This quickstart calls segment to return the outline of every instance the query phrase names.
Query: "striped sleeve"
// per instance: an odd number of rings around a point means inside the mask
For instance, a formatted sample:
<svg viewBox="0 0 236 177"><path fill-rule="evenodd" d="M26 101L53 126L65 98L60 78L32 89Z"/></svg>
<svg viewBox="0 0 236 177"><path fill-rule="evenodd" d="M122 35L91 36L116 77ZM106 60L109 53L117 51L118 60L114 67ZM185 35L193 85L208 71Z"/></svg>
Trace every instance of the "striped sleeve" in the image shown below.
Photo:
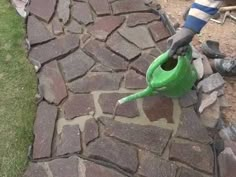
<svg viewBox="0 0 236 177"><path fill-rule="evenodd" d="M211 17L213 15L217 13L219 7L222 3L222 0L195 0L195 1L192 5L185 22L184 27L185 27L192 30L197 33L199 33L203 27L204 27Z"/></svg>

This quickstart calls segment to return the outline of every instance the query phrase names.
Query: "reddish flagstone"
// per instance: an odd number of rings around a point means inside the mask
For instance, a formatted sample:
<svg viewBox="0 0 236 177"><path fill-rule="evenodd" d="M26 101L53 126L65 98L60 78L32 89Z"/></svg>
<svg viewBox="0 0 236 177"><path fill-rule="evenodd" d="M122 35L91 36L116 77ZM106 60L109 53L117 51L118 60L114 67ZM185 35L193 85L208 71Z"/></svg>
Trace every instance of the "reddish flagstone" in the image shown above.
<svg viewBox="0 0 236 177"><path fill-rule="evenodd" d="M133 173L137 170L138 164L138 155L137 150L133 147L115 140L113 140L110 138L105 137L98 139L89 145L88 150L88 156L92 158L104 160L109 162L115 164L121 168L130 172Z"/></svg>
<svg viewBox="0 0 236 177"><path fill-rule="evenodd" d="M78 125L65 125L62 130L62 132L59 136L56 148L56 154L57 156L69 154L74 153L78 153L82 150L80 138L80 130Z"/></svg>
<svg viewBox="0 0 236 177"><path fill-rule="evenodd" d="M111 13L110 7L108 1L106 0L98 0L100 1L96 0L88 0L90 4L94 10L97 15L107 15Z"/></svg>
<svg viewBox="0 0 236 177"><path fill-rule="evenodd" d="M39 75L39 85L42 90L42 95L48 102L57 104L58 105L67 95L67 90L62 76L57 63L56 61L52 61L44 66L40 72Z"/></svg>
<svg viewBox="0 0 236 177"><path fill-rule="evenodd" d="M168 123L173 123L173 104L172 99L166 97L158 96L151 96L153 97L148 97L144 98L143 105L143 109L146 115L150 121L157 121L162 118L164 118L166 119Z"/></svg>
<svg viewBox="0 0 236 177"><path fill-rule="evenodd" d="M93 22L93 18L92 16L91 9L90 9L88 4L83 2L75 2L74 0L73 5L71 9L71 13L72 17L74 17L77 21L82 23L86 25L87 25L92 22Z"/></svg>
<svg viewBox="0 0 236 177"><path fill-rule="evenodd" d="M106 66L116 71L116 70L120 71L121 70L126 70L128 65L128 62L124 59L121 57L112 52L105 47L103 43L96 40L92 40L87 43L84 48L86 52L93 56L95 58L99 61L100 61L102 65Z"/></svg>
<svg viewBox="0 0 236 177"><path fill-rule="evenodd" d="M157 14L149 13L133 13L135 14L130 14L128 17L127 22L127 26L130 27L134 27L138 25L142 25L147 24L151 22L160 20L160 16L155 15Z"/></svg>
<svg viewBox="0 0 236 177"><path fill-rule="evenodd" d="M32 49L29 54L29 58L38 61L42 64L43 64L50 61L67 54L75 49L79 47L79 38L75 35L65 35L67 36L57 39L53 40L47 43L37 46L33 48Z"/></svg>
<svg viewBox="0 0 236 177"><path fill-rule="evenodd" d="M149 26L149 29L152 35L155 42L158 42L159 41L167 38L170 37L170 34L168 30L164 25L163 22L159 21L161 22L156 22L153 24Z"/></svg>
<svg viewBox="0 0 236 177"><path fill-rule="evenodd" d="M33 16L29 16L27 22L27 33L28 39L31 45L37 44L39 43L46 42L54 38L54 37L46 28L37 18Z"/></svg>
<svg viewBox="0 0 236 177"><path fill-rule="evenodd" d="M124 22L125 18L126 17L116 16L105 16L107 17L102 17L96 20L94 24L88 27L88 32L90 33L96 38L100 40L105 41L110 34L120 26Z"/></svg>
<svg viewBox="0 0 236 177"><path fill-rule="evenodd" d="M121 1L117 1L113 3L112 4L113 13L115 14L119 14L133 12L143 12L148 11L148 7L145 5L143 0L131 0L133 1L127 0L123 0Z"/></svg>
<svg viewBox="0 0 236 177"><path fill-rule="evenodd" d="M33 152L33 159L37 159L49 157L51 156L51 148L53 137L55 124L57 116L57 107L49 104L45 102L41 102L38 106L37 112L36 115L36 119L34 125L34 133L35 139L34 137Z"/></svg>
<svg viewBox="0 0 236 177"><path fill-rule="evenodd" d="M108 114L113 114L113 112L115 108L115 106L118 100L124 97L130 95L126 93L104 93L100 95L98 101L102 109L103 113ZM136 101L134 101L132 102L126 103L122 105L118 106L116 113L117 116L123 116L131 118L133 118L139 115L139 111L138 110Z"/></svg>
<svg viewBox="0 0 236 177"><path fill-rule="evenodd" d="M56 5L57 1L58 0L31 0L29 7L29 12L33 14L46 21L46 22L50 22L49 21L51 18L55 10Z"/></svg>
<svg viewBox="0 0 236 177"><path fill-rule="evenodd" d="M115 33L108 39L107 44L110 49L126 58L127 60L131 60L139 55L142 52L136 46L130 43L122 37L117 33Z"/></svg>
<svg viewBox="0 0 236 177"><path fill-rule="evenodd" d="M63 106L63 109L65 114L65 118L68 119L72 119L76 117L87 115L94 114L95 110L94 102L93 97L92 95L88 94L76 94L78 95L73 94L68 97L70 98L66 100Z"/></svg>

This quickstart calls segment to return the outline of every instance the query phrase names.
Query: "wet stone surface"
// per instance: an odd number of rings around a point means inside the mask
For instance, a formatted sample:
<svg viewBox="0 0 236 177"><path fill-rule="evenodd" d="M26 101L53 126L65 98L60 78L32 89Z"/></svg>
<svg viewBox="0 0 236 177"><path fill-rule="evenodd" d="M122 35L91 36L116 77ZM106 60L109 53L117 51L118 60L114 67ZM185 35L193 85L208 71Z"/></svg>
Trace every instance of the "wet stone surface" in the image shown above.
<svg viewBox="0 0 236 177"><path fill-rule="evenodd" d="M148 97L144 98L143 103L143 109L146 115L150 121L156 121L163 118L167 120L168 123L173 123L173 104L172 99L166 97L158 96L154 96L152 97Z"/></svg>
<svg viewBox="0 0 236 177"><path fill-rule="evenodd" d="M112 115L115 109L115 106L118 100L129 95L130 94L120 93L104 93L100 95L98 101L104 114L110 114ZM116 113L117 116L124 116L129 118L133 118L139 115L139 112L137 106L136 101L132 101L134 102L130 102L123 105L118 106Z"/></svg>

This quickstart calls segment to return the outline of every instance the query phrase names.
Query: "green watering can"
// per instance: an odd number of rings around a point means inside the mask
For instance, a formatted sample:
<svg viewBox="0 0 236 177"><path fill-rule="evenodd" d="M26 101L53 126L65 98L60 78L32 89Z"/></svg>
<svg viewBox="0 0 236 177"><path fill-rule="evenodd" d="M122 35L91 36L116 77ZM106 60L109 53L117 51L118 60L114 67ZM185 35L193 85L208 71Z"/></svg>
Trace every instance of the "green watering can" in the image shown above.
<svg viewBox="0 0 236 177"><path fill-rule="evenodd" d="M148 69L146 75L146 79L148 87L142 91L126 97L119 100L118 103L121 104L141 98L158 94L173 98L181 97L192 88L194 84L197 79L197 73L195 69L191 64L192 54L192 50L190 46L187 52L184 56L181 56L176 60L169 57L169 51L167 51L154 60Z"/></svg>

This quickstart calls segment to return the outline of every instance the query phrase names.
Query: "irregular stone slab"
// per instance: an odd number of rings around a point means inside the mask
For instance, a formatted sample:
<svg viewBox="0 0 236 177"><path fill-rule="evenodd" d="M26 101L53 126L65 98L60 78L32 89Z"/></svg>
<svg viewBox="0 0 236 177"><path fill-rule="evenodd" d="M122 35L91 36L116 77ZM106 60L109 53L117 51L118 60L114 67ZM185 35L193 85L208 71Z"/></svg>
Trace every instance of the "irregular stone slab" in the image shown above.
<svg viewBox="0 0 236 177"><path fill-rule="evenodd" d="M99 165L98 165L94 163L88 162L90 161L86 161L85 164L86 171L85 172L85 177L125 177L125 176L119 173L112 169Z"/></svg>
<svg viewBox="0 0 236 177"><path fill-rule="evenodd" d="M76 22L75 20L71 20L70 24L66 27L66 31L71 33L74 34L72 33L76 34L80 34L83 33L83 29L81 25Z"/></svg>
<svg viewBox="0 0 236 177"><path fill-rule="evenodd" d="M132 89L142 89L146 88L147 84L146 83L146 78L142 75L138 74L137 72L133 70L129 70L125 77L125 88Z"/></svg>
<svg viewBox="0 0 236 177"><path fill-rule="evenodd" d="M202 58L198 58L194 60L193 61L193 65L195 68L197 72L198 78L198 80L202 79L204 74L204 68L202 60Z"/></svg>
<svg viewBox="0 0 236 177"><path fill-rule="evenodd" d="M162 160L153 154L146 152L142 152L140 156L140 161L138 173L139 174L142 176L149 177L175 177L177 172L177 166L171 162L163 160Z"/></svg>
<svg viewBox="0 0 236 177"><path fill-rule="evenodd" d="M88 25L88 24L93 22L93 18L92 15L90 8L88 4L83 2L73 2L73 5L71 9L72 17L78 21L80 23L84 23L82 24Z"/></svg>
<svg viewBox="0 0 236 177"><path fill-rule="evenodd" d="M53 18L52 23L52 30L55 35L58 35L63 34L64 31L63 26L59 20L58 18Z"/></svg>
<svg viewBox="0 0 236 177"><path fill-rule="evenodd" d="M92 36L89 34L84 34L81 38L82 42L84 43L88 42L86 41Z"/></svg>
<svg viewBox="0 0 236 177"><path fill-rule="evenodd" d="M146 115L150 121L157 121L162 118L164 118L166 119L168 123L174 123L173 120L173 103L171 98L169 98L161 96L151 96L153 97L148 97L144 98L143 103L143 109Z"/></svg>
<svg viewBox="0 0 236 177"><path fill-rule="evenodd" d="M69 99L66 100L63 106L63 109L65 114L65 118L68 119L72 119L76 117L87 115L94 114L95 110L94 102L93 97L91 94L82 94L74 95L74 94L69 96Z"/></svg>
<svg viewBox="0 0 236 177"><path fill-rule="evenodd" d="M155 23L149 26L149 29L155 42L158 42L159 41L167 38L170 37L170 34L168 30L160 20L159 22L155 22Z"/></svg>
<svg viewBox="0 0 236 177"><path fill-rule="evenodd" d="M198 102L198 98L196 90L192 90L190 91L179 99L180 106L185 108L188 107L192 106Z"/></svg>
<svg viewBox="0 0 236 177"><path fill-rule="evenodd" d="M57 107L49 104L43 101L38 105L35 122L34 123L34 135L33 154L33 159L37 159L49 157L51 156L51 148L54 131L55 124L57 116Z"/></svg>
<svg viewBox="0 0 236 177"><path fill-rule="evenodd" d="M105 90L118 90L120 85L120 83L123 77L123 74L121 73L100 73L92 72L94 73L90 73L84 77L80 79L78 79L68 84L68 86L72 92L77 93L88 93L92 91Z"/></svg>
<svg viewBox="0 0 236 177"><path fill-rule="evenodd" d="M57 13L60 20L61 22L62 20L63 24L66 24L68 21L70 17L70 8L71 4L70 0L58 0L57 9Z"/></svg>
<svg viewBox="0 0 236 177"><path fill-rule="evenodd" d="M149 13L132 13L134 14L130 14L128 17L127 22L127 26L130 27L134 27L138 25L142 25L147 24L154 21L158 21L160 20L160 16L155 15L157 14Z"/></svg>
<svg viewBox="0 0 236 177"><path fill-rule="evenodd" d="M173 160L179 161L194 168L195 169L211 174L213 173L214 159L213 153L211 148L209 145L195 144L196 143L192 144L180 143L173 142L171 146L170 153L170 159Z"/></svg>
<svg viewBox="0 0 236 177"><path fill-rule="evenodd" d="M153 48L149 53L151 55L157 58L157 57L161 55L160 49L159 51L157 48Z"/></svg>
<svg viewBox="0 0 236 177"><path fill-rule="evenodd" d="M144 54L142 55L136 60L132 63L131 64L131 68L132 68L141 73L145 75L148 68L152 62L153 60L154 62L155 57L152 56L147 54Z"/></svg>
<svg viewBox="0 0 236 177"><path fill-rule="evenodd" d="M82 148L81 149L80 132L79 125L65 125L62 130L62 132L59 136L59 137L56 148L56 154L57 156L81 152Z"/></svg>
<svg viewBox="0 0 236 177"><path fill-rule="evenodd" d="M213 74L203 80L199 82L197 87L198 89L202 88L202 91L205 93L209 93L222 87L225 83L224 79L223 78L219 73L214 73L216 74Z"/></svg>
<svg viewBox="0 0 236 177"><path fill-rule="evenodd" d="M95 62L92 58L87 55L81 50L80 49L71 54L59 61L60 64L63 72L64 77L66 81L70 81L74 79L82 76L86 74L95 63Z"/></svg>
<svg viewBox="0 0 236 177"><path fill-rule="evenodd" d="M189 169L190 168L181 167L180 174L180 176L178 177L203 177L203 175L193 170Z"/></svg>
<svg viewBox="0 0 236 177"><path fill-rule="evenodd" d="M78 177L78 160L77 158L72 156L73 157L68 158L58 159L51 161L48 164L50 169L53 176L54 177Z"/></svg>
<svg viewBox="0 0 236 177"><path fill-rule="evenodd" d="M116 121L112 121L104 118L105 119L100 119L105 125L105 134L107 135L123 141L137 146L148 151L150 151L159 155L161 155L165 148L171 136L172 132L172 130L162 128L154 126L147 125L127 124L121 123Z"/></svg>
<svg viewBox="0 0 236 177"><path fill-rule="evenodd" d="M65 37L53 40L47 43L37 46L33 48L32 49L29 54L29 58L32 59L39 61L42 64L48 62L57 58L65 55L77 48L79 47L79 39L77 36L73 35L66 35Z"/></svg>
<svg viewBox="0 0 236 177"><path fill-rule="evenodd" d="M124 38L119 35L119 34L116 33L112 35L111 38L108 39L107 44L110 49L126 58L127 60L131 60L139 55L140 55L141 51L134 45L125 40Z"/></svg>
<svg viewBox="0 0 236 177"><path fill-rule="evenodd" d="M30 163L26 170L26 171L23 176L24 177L48 177L48 176L45 169L39 164L35 163Z"/></svg>
<svg viewBox="0 0 236 177"><path fill-rule="evenodd" d="M110 34L120 26L124 22L125 18L126 17L118 16L105 16L107 17L103 17L95 21L94 25L88 27L88 32L90 33L96 38L100 40L105 41L107 38L109 34ZM98 4L100 2L99 0Z"/></svg>
<svg viewBox="0 0 236 177"><path fill-rule="evenodd" d="M229 140L225 140L224 143L224 147L226 148L227 147L231 148L235 155L236 155L236 142L234 141Z"/></svg>
<svg viewBox="0 0 236 177"><path fill-rule="evenodd" d="M47 29L38 19L33 16L29 16L27 22L27 36L29 41L31 45L38 44L44 42L46 42L52 39L54 39L54 37Z"/></svg>
<svg viewBox="0 0 236 177"><path fill-rule="evenodd" d="M180 121L176 134L176 136L181 138L188 139L192 141L208 144L212 142L212 140L208 135L208 133L206 129L201 123L199 118L193 108L184 108L186 109L182 109L182 113Z"/></svg>
<svg viewBox="0 0 236 177"><path fill-rule="evenodd" d="M157 44L157 46L161 52L165 52L167 49L167 40L162 40L161 42L160 40Z"/></svg>
<svg viewBox="0 0 236 177"><path fill-rule="evenodd" d="M49 0L51 1L45 0L31 0L30 4L29 5L29 11L32 15L33 14L38 17L47 22L49 22L49 21L53 15L53 14L55 10L57 0Z"/></svg>
<svg viewBox="0 0 236 177"><path fill-rule="evenodd" d="M105 47L101 42L94 40L92 40L88 42L84 48L86 52L87 52L99 61L100 61L102 65L106 66L116 71L125 70L127 69L128 63L121 57L112 52L106 48Z"/></svg>
<svg viewBox="0 0 236 177"><path fill-rule="evenodd" d="M209 61L208 62L208 58L204 55L202 55L202 59L204 70L204 77L207 77L211 75L212 73L213 75L213 71Z"/></svg>
<svg viewBox="0 0 236 177"><path fill-rule="evenodd" d="M112 69L103 65L99 64L98 64L90 71L95 72L112 72Z"/></svg>
<svg viewBox="0 0 236 177"><path fill-rule="evenodd" d="M218 158L220 172L220 176L223 177L234 177L236 172L236 167L235 169L236 163L236 156L233 152L231 148L224 148L226 149L222 152L221 153Z"/></svg>
<svg viewBox="0 0 236 177"><path fill-rule="evenodd" d="M112 4L113 13L116 14L128 13L133 12L143 12L148 11L148 7L145 5L143 0L132 0L132 2L129 1L131 0L124 0L122 1L117 1L113 3Z"/></svg>
<svg viewBox="0 0 236 177"><path fill-rule="evenodd" d="M44 98L49 102L51 103L55 103L57 105L67 96L67 92L65 84L63 78L61 74L58 66L57 61L52 61L44 66L39 74L39 83L43 93L42 93Z"/></svg>
<svg viewBox="0 0 236 177"><path fill-rule="evenodd" d="M97 123L95 119L90 119L86 121L84 129L84 141L87 146L89 143L97 138L98 138L99 134L99 128Z"/></svg>
<svg viewBox="0 0 236 177"><path fill-rule="evenodd" d="M98 16L101 15L106 15L111 14L111 12L109 4L107 0L98 0L100 1L94 0L89 0L89 2L95 12Z"/></svg>
<svg viewBox="0 0 236 177"><path fill-rule="evenodd" d="M216 125L221 116L220 108L220 104L218 99L214 104L210 106L202 112L201 117L200 115L201 122L202 122L204 126L211 128L214 128Z"/></svg>
<svg viewBox="0 0 236 177"><path fill-rule="evenodd" d="M127 171L132 173L136 172L138 165L138 154L137 150L133 147L115 140L113 140L110 138L104 137L97 140L89 145L87 153L89 157L106 161L114 164Z"/></svg>
<svg viewBox="0 0 236 177"><path fill-rule="evenodd" d="M201 102L199 109L199 113L201 113L208 107L216 102L218 96L218 92L216 91L212 92L211 94L207 95L208 94L204 95L204 96Z"/></svg>
<svg viewBox="0 0 236 177"><path fill-rule="evenodd" d="M142 26L136 26L138 27L130 28L123 28L119 30L119 33L125 38L132 43L133 43L140 48L143 49L151 48L155 46L155 44L152 39L149 32L146 27Z"/></svg>
<svg viewBox="0 0 236 177"><path fill-rule="evenodd" d="M118 100L126 96L130 95L131 94L119 93L104 93L100 95L98 101L101 107L104 114L113 114L115 107L116 104ZM132 102L126 103L122 105L118 106L116 113L117 116L123 116L131 118L133 118L140 115L138 110L136 101L134 101Z"/></svg>

